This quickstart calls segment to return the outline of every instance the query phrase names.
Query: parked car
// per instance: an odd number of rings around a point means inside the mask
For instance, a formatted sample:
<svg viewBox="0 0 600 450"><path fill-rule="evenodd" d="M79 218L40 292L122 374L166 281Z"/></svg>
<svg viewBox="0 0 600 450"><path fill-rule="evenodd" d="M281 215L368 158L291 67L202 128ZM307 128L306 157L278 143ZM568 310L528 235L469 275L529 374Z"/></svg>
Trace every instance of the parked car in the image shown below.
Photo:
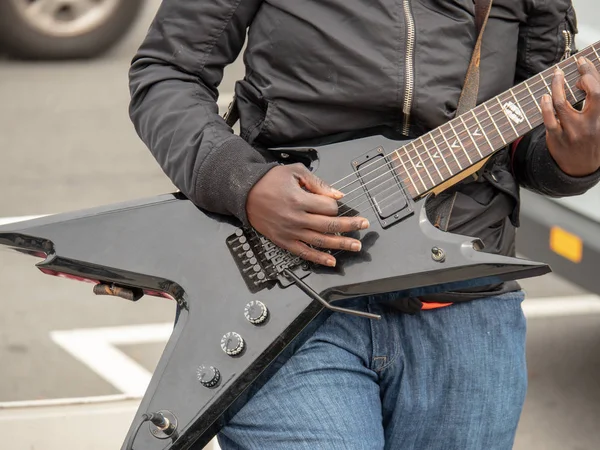
<svg viewBox="0 0 600 450"><path fill-rule="evenodd" d="M134 22L142 8L144 0L0 0L0 51L14 57L25 59L61 59L90 58L98 55L112 47L129 29Z"/></svg>

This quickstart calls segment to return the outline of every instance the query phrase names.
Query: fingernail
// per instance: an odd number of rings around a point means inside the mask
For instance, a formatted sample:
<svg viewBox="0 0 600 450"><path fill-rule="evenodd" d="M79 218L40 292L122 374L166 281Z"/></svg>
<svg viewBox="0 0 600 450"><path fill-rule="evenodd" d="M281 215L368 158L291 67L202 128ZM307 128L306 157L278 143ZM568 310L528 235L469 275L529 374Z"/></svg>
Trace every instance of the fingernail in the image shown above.
<svg viewBox="0 0 600 450"><path fill-rule="evenodd" d="M554 72L554 76L561 76L563 75L563 71L559 68L557 67Z"/></svg>
<svg viewBox="0 0 600 450"><path fill-rule="evenodd" d="M330 267L335 267L336 263L336 260L334 259L327 259L326 261L326 265Z"/></svg>
<svg viewBox="0 0 600 450"><path fill-rule="evenodd" d="M551 98L550 95L546 94L542 96L542 101L546 103L550 103L551 102Z"/></svg>
<svg viewBox="0 0 600 450"><path fill-rule="evenodd" d="M586 64L587 64L587 60L583 57L579 57L581 58L578 58L578 63L580 66Z"/></svg>
<svg viewBox="0 0 600 450"><path fill-rule="evenodd" d="M338 199L343 197L345 195L342 192L333 188L330 188L335 197L338 198Z"/></svg>
<svg viewBox="0 0 600 450"><path fill-rule="evenodd" d="M360 251L362 246L361 243L357 242L355 242L351 244L351 250L356 252Z"/></svg>
<svg viewBox="0 0 600 450"><path fill-rule="evenodd" d="M362 220L360 224L360 229L365 229L369 227L369 221L367 220Z"/></svg>

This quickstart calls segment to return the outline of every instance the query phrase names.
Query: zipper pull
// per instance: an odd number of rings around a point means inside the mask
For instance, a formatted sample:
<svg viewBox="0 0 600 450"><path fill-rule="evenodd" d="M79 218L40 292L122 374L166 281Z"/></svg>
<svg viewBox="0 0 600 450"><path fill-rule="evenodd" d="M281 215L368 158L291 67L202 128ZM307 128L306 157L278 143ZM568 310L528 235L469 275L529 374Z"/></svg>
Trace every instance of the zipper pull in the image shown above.
<svg viewBox="0 0 600 450"><path fill-rule="evenodd" d="M564 60L570 57L572 52L571 46L573 41L572 35L570 31L566 30L563 30L563 34L565 39L565 45L563 57L562 59Z"/></svg>

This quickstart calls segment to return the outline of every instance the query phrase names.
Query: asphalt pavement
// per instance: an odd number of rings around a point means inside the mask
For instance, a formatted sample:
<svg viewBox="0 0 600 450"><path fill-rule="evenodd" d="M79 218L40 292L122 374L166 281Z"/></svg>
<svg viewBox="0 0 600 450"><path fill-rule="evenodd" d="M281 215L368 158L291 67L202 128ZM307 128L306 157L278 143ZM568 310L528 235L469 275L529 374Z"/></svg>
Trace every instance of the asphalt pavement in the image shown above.
<svg viewBox="0 0 600 450"><path fill-rule="evenodd" d="M57 213L172 192L174 188L135 133L127 115L127 67L158 2L153 0L139 25L122 45L100 60L68 63L29 63L0 60L0 218ZM94 336L116 336L124 330L138 330L149 324L162 333L174 317L174 303L163 299L145 298L136 304L117 299L92 296L91 285L45 276L33 268L34 258L0 251L0 281L2 313L0 319L0 402L96 396L136 392L135 383L120 382L126 375L92 368L93 364L85 357L74 356L73 345L82 335L82 330L99 330ZM523 282L528 294L528 358L530 381L529 393L519 429L515 449L592 450L600 448L600 351L600 300L552 275ZM164 346L164 339L133 339L130 332L127 337L113 337L113 346L145 370L129 377L143 386L144 377L152 371ZM223 103L227 102L234 80L243 74L240 64L228 69L222 87ZM0 441L0 449L10 450L10 446Z"/></svg>

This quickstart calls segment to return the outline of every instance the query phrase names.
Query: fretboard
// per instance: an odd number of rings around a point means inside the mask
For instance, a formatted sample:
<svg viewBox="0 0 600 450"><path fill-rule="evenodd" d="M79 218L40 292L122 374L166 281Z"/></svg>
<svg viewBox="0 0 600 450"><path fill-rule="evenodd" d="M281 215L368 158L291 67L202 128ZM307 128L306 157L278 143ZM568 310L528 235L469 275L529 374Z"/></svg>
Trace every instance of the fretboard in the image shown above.
<svg viewBox="0 0 600 450"><path fill-rule="evenodd" d="M575 86L578 79L577 59L583 55L598 68L600 64L600 41L569 58L505 92L491 99L395 151L392 156L395 162L397 172L413 198L417 198L452 178L516 140L543 123L541 104L541 99L544 94L551 94L551 87L554 71L557 66L563 70L565 75L565 90L568 102L576 104L585 98L585 93Z"/></svg>

